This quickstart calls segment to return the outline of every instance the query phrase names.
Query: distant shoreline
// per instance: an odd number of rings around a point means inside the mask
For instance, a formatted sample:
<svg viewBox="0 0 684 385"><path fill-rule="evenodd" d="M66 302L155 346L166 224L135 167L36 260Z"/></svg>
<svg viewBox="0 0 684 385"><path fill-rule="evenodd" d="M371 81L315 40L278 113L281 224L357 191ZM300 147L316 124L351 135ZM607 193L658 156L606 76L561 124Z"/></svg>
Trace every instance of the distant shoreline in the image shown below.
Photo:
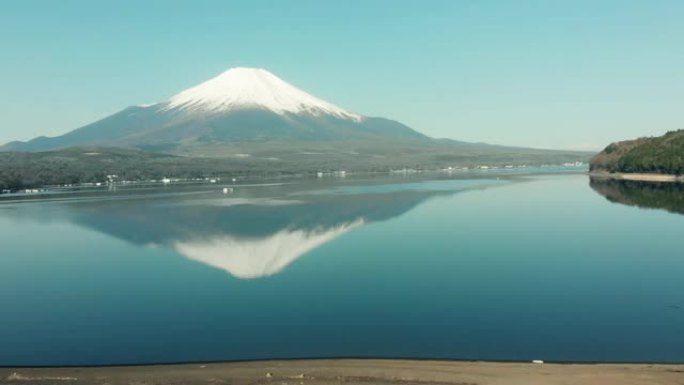
<svg viewBox="0 0 684 385"><path fill-rule="evenodd" d="M160 385L181 383L186 384L228 383L237 385L248 384L296 384L336 385L347 383L370 385L404 385L418 383L422 385L454 385L463 384L480 385L506 383L524 383L528 385L595 384L609 383L630 385L653 384L680 384L684 374L684 364L570 364L486 362L378 359L316 359L312 360L284 360L194 364L101 367L25 368L0 368L0 382L27 384L39 383L80 384L104 384L154 383Z"/></svg>
<svg viewBox="0 0 684 385"><path fill-rule="evenodd" d="M637 181L656 182L684 182L684 176L679 176L671 174L662 174L640 173L613 173L602 171L598 172L590 172L589 175L593 177L599 177L616 179L625 180Z"/></svg>

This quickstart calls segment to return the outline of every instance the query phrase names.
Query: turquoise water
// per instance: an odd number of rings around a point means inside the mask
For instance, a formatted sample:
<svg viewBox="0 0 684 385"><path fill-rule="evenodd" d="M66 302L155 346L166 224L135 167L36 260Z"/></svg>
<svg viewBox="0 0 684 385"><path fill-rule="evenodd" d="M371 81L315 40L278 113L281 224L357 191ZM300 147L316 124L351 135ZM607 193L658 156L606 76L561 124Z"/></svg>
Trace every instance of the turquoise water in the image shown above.
<svg viewBox="0 0 684 385"><path fill-rule="evenodd" d="M303 357L408 357L500 360L595 361L684 361L684 216L676 212L684 190L674 184L665 191L651 186L591 183L585 174L568 174L425 180L398 177L361 180L322 180L236 187L232 194L222 194L219 186L191 186L20 203L0 202L0 365L72 365L202 361Z"/></svg>

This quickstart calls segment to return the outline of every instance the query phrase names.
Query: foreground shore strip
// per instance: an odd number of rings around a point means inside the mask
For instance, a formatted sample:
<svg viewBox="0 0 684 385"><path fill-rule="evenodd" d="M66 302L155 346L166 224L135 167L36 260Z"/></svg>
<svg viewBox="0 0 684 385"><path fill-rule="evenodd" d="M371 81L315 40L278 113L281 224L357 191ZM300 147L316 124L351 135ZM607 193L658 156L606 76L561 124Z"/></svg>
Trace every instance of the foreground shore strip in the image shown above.
<svg viewBox="0 0 684 385"><path fill-rule="evenodd" d="M339 359L335 360L309 360L275 361L119 367L53 368L0 368L0 384L139 384L230 384L273 385L392 384L487 385L491 384L532 385L564 385L659 384L684 384L684 365L642 364L546 364L394 360L358 359Z"/></svg>

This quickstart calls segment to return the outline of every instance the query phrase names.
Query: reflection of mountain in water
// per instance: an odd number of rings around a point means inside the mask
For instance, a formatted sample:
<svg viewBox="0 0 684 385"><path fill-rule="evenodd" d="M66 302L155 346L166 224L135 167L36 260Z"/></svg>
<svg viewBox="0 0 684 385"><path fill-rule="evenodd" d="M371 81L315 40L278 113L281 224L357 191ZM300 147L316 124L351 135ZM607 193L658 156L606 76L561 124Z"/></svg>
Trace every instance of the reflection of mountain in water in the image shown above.
<svg viewBox="0 0 684 385"><path fill-rule="evenodd" d="M642 208L662 209L675 213L684 214L684 185L679 183L660 182L648 182L624 180L620 180L608 178L598 178L592 177L590 180L590 186L597 192L606 197L609 201Z"/></svg>
<svg viewBox="0 0 684 385"><path fill-rule="evenodd" d="M399 215L411 209L429 197L441 194L437 192L417 192L407 191L387 194L327 195L315 195L298 197L293 200L227 198L207 199L191 199L179 201L160 200L113 201L74 205L75 220L79 223L136 244L166 244L228 234L240 238L264 238L281 231L327 229L354 222L362 218L367 222L382 221Z"/></svg>
<svg viewBox="0 0 684 385"><path fill-rule="evenodd" d="M302 230L282 230L263 238L241 238L230 235L197 241L179 241L175 243L175 249L182 254L192 259L214 267L222 269L239 278L254 278L272 275L279 272L299 257L316 248L340 236L350 230L363 224L363 219L358 219L357 221L326 229Z"/></svg>
<svg viewBox="0 0 684 385"><path fill-rule="evenodd" d="M69 205L69 218L76 223L139 245L156 245L170 248L191 259L222 269L239 278L253 278L267 276L277 273L298 258L312 250L352 230L370 222L383 221L403 214L433 196L453 194L458 191L452 188L444 191L403 191L357 194L335 194L331 193L294 195L285 200L243 198L230 196L189 198L179 200L170 198L98 201Z"/></svg>

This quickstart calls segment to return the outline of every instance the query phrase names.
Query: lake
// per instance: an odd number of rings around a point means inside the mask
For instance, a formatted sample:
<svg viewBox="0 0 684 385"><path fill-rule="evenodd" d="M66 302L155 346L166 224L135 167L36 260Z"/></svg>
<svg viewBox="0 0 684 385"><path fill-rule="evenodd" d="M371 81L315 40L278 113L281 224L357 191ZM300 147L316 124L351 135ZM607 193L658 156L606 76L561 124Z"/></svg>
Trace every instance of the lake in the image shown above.
<svg viewBox="0 0 684 385"><path fill-rule="evenodd" d="M84 194L57 194L31 202L0 200L0 365L86 365L315 357L396 357L501 360L684 362L684 188L674 184L661 185L593 179L582 173L543 174L531 175L481 172L447 175L303 180L127 189ZM223 195L222 186L229 186L235 190Z"/></svg>

